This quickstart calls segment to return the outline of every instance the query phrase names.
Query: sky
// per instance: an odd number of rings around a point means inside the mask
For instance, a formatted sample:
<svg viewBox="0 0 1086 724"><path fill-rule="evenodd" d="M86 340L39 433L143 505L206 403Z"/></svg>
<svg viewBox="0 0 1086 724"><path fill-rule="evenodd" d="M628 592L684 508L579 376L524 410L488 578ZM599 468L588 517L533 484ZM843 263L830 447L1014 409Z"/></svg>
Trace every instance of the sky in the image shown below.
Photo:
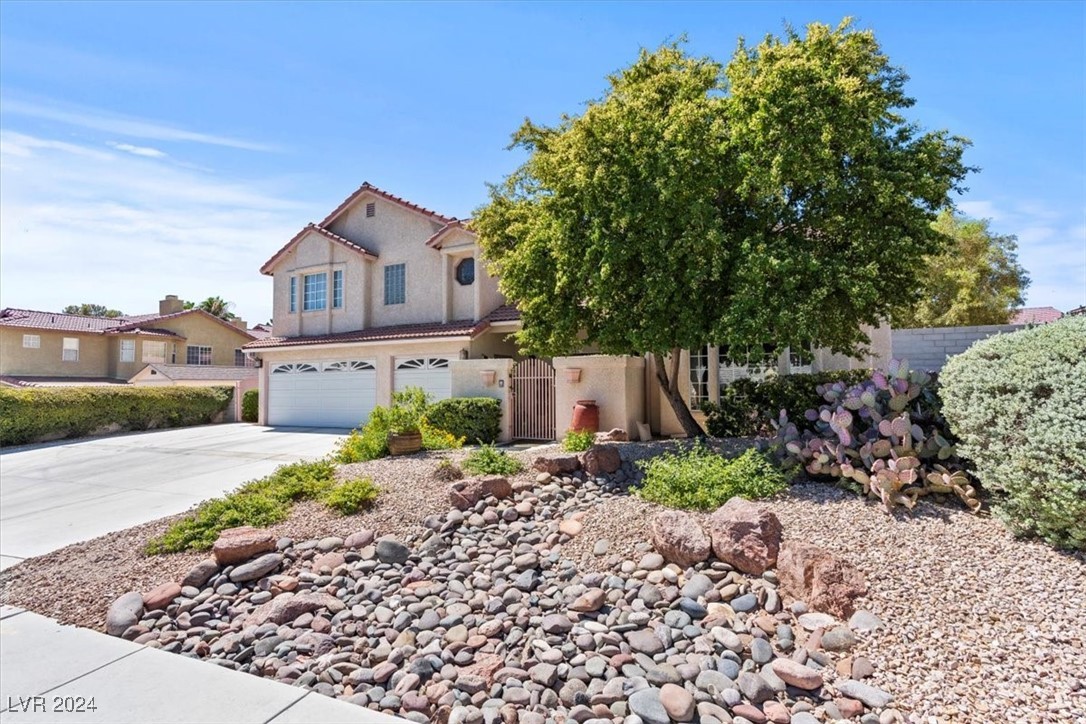
<svg viewBox="0 0 1086 724"><path fill-rule="evenodd" d="M965 162L979 168L955 204L966 215L990 219L993 232L1018 236L1020 261L1032 277L1026 304L1067 310L1086 303L1086 3L1079 2L389 3L60 3L7 0L0 4L0 306L57 311L71 303L95 302L133 314L153 311L166 293L193 300L222 295L250 323L266 322L271 314L271 281L257 269L306 223L319 220L365 181L450 216L467 217L486 200L486 184L498 181L523 162L521 152L507 150L509 138L525 117L550 124L603 94L607 75L634 62L639 51L687 35L689 52L728 61L740 36L753 40L815 21L836 25L846 15L874 31L888 57L911 75L906 90L917 102L907 113L927 130L945 129L973 140Z"/></svg>

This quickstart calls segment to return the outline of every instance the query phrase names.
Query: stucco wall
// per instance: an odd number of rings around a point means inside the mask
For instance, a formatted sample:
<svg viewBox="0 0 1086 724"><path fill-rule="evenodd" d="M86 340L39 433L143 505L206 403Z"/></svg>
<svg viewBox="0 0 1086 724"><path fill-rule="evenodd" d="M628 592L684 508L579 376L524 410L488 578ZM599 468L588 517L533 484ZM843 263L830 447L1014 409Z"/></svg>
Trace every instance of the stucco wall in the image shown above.
<svg viewBox="0 0 1086 724"><path fill-rule="evenodd" d="M510 378L514 361L510 359L474 359L470 360L455 360L451 363L452 397L489 397L499 399L502 411L500 441L506 442L511 439L512 420L510 404ZM488 381L489 373L493 373L493 381Z"/></svg>
<svg viewBox="0 0 1086 724"><path fill-rule="evenodd" d="M226 324L222 324L201 314L190 314L154 323L155 327L171 331L185 338L184 340L168 340L167 361L169 363L169 343L177 342L177 364L187 364L186 345L212 347L212 365L221 366L234 366L235 351L251 340L241 331ZM143 365L136 365L137 372Z"/></svg>
<svg viewBox="0 0 1086 724"><path fill-rule="evenodd" d="M557 357L552 360L555 371L556 434L561 439L569 429L575 404L579 400L590 399L596 401L600 412L600 429L605 431L614 428L624 428L634 440L637 435L637 423L646 421L644 399L644 362L643 358L599 355L588 355L572 357ZM576 382L569 381L566 371L571 369L580 369L580 379Z"/></svg>
<svg viewBox="0 0 1086 724"><path fill-rule="evenodd" d="M0 329L0 374L11 375L49 377L109 377L110 349L110 340L100 335L88 335L71 332L55 332L30 329ZM79 361L67 362L62 360L63 340L66 336L79 339ZM37 335L40 339L40 348L26 348L22 347L24 334Z"/></svg>
<svg viewBox="0 0 1086 724"><path fill-rule="evenodd" d="M1027 325L986 325L982 326L934 328L896 329L892 331L892 349L894 358L907 360L911 368L937 371L942 369L948 357L962 353L976 342L994 335L1013 332L1025 327Z"/></svg>
<svg viewBox="0 0 1086 724"><path fill-rule="evenodd" d="M370 284L370 268L374 263L361 255L313 231L304 236L276 267L273 285L273 334L286 336L319 335L360 329L366 326L364 299ZM327 301L325 310L303 311L304 274L327 273ZM342 308L333 308L333 271L344 271L344 303ZM297 278L297 304L294 312L290 312L290 280L292 276Z"/></svg>

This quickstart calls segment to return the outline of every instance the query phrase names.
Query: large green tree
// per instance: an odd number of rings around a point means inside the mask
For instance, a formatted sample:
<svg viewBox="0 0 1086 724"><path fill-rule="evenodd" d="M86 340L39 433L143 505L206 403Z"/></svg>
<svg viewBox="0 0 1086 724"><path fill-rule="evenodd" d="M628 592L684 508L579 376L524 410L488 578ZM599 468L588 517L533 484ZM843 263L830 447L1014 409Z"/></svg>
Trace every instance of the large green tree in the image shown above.
<svg viewBox="0 0 1086 724"><path fill-rule="evenodd" d="M1030 283L1028 273L1017 261L1017 237L992 233L989 220L975 220L956 215L950 209L942 211L933 226L950 241L939 253L929 256L917 281L921 291L916 304L903 310L894 320L898 327L936 327L1005 324L1009 322L1016 308L1024 304L1023 293Z"/></svg>
<svg viewBox="0 0 1086 724"><path fill-rule="evenodd" d="M198 309L230 322L238 317L230 310L234 307L234 303L225 300L218 296L212 296L198 303L186 300L183 304L184 309Z"/></svg>
<svg viewBox="0 0 1086 724"><path fill-rule="evenodd" d="M837 351L856 352L868 342L859 325L874 325L916 294L914 278L924 256L938 252L942 238L930 225L968 170L960 160L967 142L943 132L924 133L900 114L913 103L904 93L905 73L890 65L871 32L854 30L848 20L836 28L812 23L803 37L791 30L749 48L742 40L727 68L709 58L689 57L677 43L641 53L635 64L609 77L609 89L579 116L564 117L550 128L525 120L512 142L529 153L524 165L491 189L489 203L477 211L475 224L485 256L499 276L502 291L522 312L521 348L536 354L560 354L594 342L603 353L652 353L658 381L687 434L702 433L682 397L677 371L680 350L715 343L743 346L767 342L797 346L812 339Z"/></svg>
<svg viewBox="0 0 1086 724"><path fill-rule="evenodd" d="M96 317L114 318L124 316L122 311L108 308L107 306L93 303L84 303L76 305L68 305L63 309L63 313L68 314Z"/></svg>

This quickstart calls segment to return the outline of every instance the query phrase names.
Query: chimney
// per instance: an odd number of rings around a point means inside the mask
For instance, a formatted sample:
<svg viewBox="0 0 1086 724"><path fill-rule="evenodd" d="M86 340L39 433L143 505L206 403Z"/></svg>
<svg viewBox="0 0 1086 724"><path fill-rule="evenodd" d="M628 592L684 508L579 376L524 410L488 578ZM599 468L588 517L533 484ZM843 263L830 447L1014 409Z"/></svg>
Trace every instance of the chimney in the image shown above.
<svg viewBox="0 0 1086 724"><path fill-rule="evenodd" d="M164 299L159 302L159 314L164 315L171 314L183 311L183 302L175 295L166 295Z"/></svg>
<svg viewBox="0 0 1086 724"><path fill-rule="evenodd" d="M248 331L248 326L246 321L242 319L238 318L231 321L233 325L240 330L244 331Z"/></svg>

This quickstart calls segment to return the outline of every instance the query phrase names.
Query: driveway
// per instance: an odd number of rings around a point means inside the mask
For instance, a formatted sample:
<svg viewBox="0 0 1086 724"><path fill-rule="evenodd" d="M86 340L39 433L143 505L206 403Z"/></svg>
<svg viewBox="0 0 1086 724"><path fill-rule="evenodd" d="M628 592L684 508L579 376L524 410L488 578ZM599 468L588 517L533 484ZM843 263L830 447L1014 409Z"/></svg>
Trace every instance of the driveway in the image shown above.
<svg viewBox="0 0 1086 724"><path fill-rule="evenodd" d="M246 481L265 476L280 465L302 459L319 458L332 451L345 430L302 428L268 428L242 423L137 433L46 444L0 452L0 568L85 540L184 511L199 502L231 490Z"/></svg>

